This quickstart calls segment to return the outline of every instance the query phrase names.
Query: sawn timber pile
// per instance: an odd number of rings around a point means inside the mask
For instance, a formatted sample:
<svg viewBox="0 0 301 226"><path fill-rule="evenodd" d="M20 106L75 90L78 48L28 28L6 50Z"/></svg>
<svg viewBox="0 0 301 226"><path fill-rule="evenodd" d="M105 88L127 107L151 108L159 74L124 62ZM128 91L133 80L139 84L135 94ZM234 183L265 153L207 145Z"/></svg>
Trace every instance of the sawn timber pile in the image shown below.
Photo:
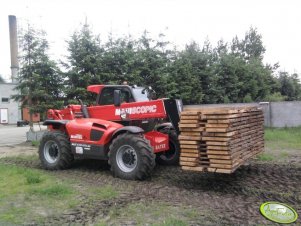
<svg viewBox="0 0 301 226"><path fill-rule="evenodd" d="M199 108L187 109L182 112L179 127L181 132L179 138L181 150L180 159L180 164L183 170L202 171L225 173L233 173L239 166L243 164L251 157L263 151L264 147L264 119L262 110L256 107L250 107L222 108Z"/></svg>

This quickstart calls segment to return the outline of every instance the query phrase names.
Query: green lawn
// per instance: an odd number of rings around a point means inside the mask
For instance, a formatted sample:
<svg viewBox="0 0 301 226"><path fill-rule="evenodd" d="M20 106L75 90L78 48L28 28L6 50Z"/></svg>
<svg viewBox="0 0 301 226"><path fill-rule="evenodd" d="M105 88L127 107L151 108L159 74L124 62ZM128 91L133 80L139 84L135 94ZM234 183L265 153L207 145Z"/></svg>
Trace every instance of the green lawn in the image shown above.
<svg viewBox="0 0 301 226"><path fill-rule="evenodd" d="M301 127L296 127L294 128L266 128L265 131L265 143L266 147L273 149L300 149L301 151Z"/></svg>
<svg viewBox="0 0 301 226"><path fill-rule="evenodd" d="M73 208L80 204L79 196L83 194L90 200L101 200L114 198L119 195L118 191L111 186L93 187L88 186L83 188L77 185L80 181L66 179L62 180L55 177L46 171L26 168L0 163L0 225L13 225L29 224L33 222L37 224L43 224L47 217L59 215L63 212ZM33 157L23 156L25 157L19 156L20 159L27 159Z"/></svg>
<svg viewBox="0 0 301 226"><path fill-rule="evenodd" d="M50 214L50 215L55 214L70 207L71 206L76 204L75 194L71 186L51 176L37 170L18 167L10 165L0 164L0 225L29 223L34 215L36 222L40 222L44 216Z"/></svg>
<svg viewBox="0 0 301 226"><path fill-rule="evenodd" d="M301 156L301 127L297 127L293 128L265 128L265 152L262 153L256 156L259 161L270 162L280 162L285 163L289 162L292 158L296 158L296 156Z"/></svg>

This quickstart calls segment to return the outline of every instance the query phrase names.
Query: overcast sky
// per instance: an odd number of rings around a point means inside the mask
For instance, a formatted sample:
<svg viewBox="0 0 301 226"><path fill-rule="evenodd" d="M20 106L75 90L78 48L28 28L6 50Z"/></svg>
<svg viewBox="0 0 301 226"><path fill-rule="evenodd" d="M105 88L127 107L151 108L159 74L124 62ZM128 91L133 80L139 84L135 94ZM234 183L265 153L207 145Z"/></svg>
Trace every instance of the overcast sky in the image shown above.
<svg viewBox="0 0 301 226"><path fill-rule="evenodd" d="M105 39L110 31L116 37L129 33L135 37L139 37L145 28L154 36L162 32L167 35L166 39L181 48L192 40L202 44L207 37L214 47L218 40L230 41L236 34L240 38L244 37L245 32L249 30L250 26L256 27L263 38L263 42L266 48L265 62L273 64L279 61L281 69L293 73L301 73L301 63L300 59L301 47L301 0L295 0L199 0L70 0L3 0L0 9L0 72L6 79L10 78L10 61L8 15L14 15L18 18L18 28L26 28L28 23L45 30L50 44L50 52L53 59L57 60L62 59L66 52L66 41L75 30L80 28L87 18L88 22L92 27L93 31Z"/></svg>

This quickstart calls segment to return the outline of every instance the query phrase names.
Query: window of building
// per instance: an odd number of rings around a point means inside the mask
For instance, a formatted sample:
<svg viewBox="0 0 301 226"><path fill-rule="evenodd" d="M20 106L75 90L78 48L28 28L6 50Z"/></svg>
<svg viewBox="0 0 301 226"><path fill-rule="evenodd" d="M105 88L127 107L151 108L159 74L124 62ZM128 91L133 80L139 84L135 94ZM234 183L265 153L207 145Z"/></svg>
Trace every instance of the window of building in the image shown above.
<svg viewBox="0 0 301 226"><path fill-rule="evenodd" d="M2 97L1 100L2 103L9 103L9 98L7 97Z"/></svg>

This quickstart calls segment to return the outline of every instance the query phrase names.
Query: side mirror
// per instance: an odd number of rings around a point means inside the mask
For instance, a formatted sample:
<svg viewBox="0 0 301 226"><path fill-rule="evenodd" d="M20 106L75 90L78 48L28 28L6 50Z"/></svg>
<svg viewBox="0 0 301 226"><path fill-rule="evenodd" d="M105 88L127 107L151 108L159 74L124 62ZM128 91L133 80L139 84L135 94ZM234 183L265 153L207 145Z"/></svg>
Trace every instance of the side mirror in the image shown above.
<svg viewBox="0 0 301 226"><path fill-rule="evenodd" d="M155 100L157 97L156 93L153 91L150 93L148 93L148 98L151 100Z"/></svg>
<svg viewBox="0 0 301 226"><path fill-rule="evenodd" d="M118 106L118 108L121 104L121 91L119 90L114 90L114 106Z"/></svg>

